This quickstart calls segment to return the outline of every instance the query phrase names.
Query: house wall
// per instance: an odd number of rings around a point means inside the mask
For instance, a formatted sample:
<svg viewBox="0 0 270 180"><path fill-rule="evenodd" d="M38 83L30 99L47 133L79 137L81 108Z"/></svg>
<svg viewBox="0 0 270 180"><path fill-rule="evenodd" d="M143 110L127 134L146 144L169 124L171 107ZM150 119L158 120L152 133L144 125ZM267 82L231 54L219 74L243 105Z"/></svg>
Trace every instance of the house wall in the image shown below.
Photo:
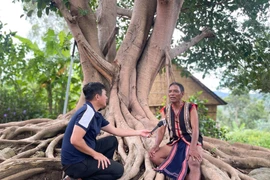
<svg viewBox="0 0 270 180"><path fill-rule="evenodd" d="M208 116L215 120L216 120L217 110L217 105L206 105L208 104L204 105L208 108Z"/></svg>
<svg viewBox="0 0 270 180"><path fill-rule="evenodd" d="M203 93L198 98L202 100L207 99L208 101L205 105L208 109L208 114L211 118L216 119L216 115L217 107L220 103L210 94L203 89L198 83L191 78L189 77L182 77L180 73L181 73L179 69L178 69L173 64L172 69L172 70L175 81L180 83L184 86L185 90L185 94L183 98L183 100L188 100L190 95L194 95L199 91L203 91ZM168 90L168 86L165 73L160 73L162 74L158 74L155 80L149 95L148 103L152 112L156 112L156 109L158 109L166 104L166 98Z"/></svg>

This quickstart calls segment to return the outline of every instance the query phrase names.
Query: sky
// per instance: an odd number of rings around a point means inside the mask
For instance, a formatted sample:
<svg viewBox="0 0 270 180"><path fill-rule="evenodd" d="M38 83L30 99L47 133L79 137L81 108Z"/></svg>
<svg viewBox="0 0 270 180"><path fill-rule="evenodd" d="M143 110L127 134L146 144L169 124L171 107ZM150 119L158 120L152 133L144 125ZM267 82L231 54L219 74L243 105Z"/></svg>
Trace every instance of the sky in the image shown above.
<svg viewBox="0 0 270 180"><path fill-rule="evenodd" d="M12 3L12 0L1 0L0 13L0 19L4 24L8 24L4 28L5 31L9 31L9 30L13 31L17 31L17 34L21 36L26 37L31 27L30 23L25 20L25 17L20 18L20 17L23 13L23 10L20 4L21 3Z"/></svg>
<svg viewBox="0 0 270 180"><path fill-rule="evenodd" d="M9 30L13 31L17 31L17 34L23 37L27 37L28 33L31 29L31 25L25 18L25 16L21 18L20 16L23 14L23 11L20 3L16 2L17 3L12 3L12 0L1 0L0 13L0 19L3 23L8 24L4 27L4 31L9 31ZM201 73L197 73L192 75L196 76L195 77L208 87L211 91L216 91L220 80L213 75L208 75L203 79ZM226 92L229 90L223 89L218 90L221 91Z"/></svg>

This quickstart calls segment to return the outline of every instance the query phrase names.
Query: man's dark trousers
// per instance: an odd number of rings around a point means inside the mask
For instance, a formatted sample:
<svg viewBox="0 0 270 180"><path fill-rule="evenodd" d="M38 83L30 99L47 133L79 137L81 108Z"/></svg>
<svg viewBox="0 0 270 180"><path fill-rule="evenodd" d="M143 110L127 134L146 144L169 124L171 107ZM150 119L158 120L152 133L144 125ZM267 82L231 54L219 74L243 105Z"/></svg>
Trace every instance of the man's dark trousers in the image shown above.
<svg viewBox="0 0 270 180"><path fill-rule="evenodd" d="M101 164L99 168L98 167L98 161L94 159L90 156L82 162L70 165L65 169L65 173L71 177L76 179L80 178L83 180L112 180L119 179L123 174L124 170L123 165L117 162L112 160L114 152L117 148L118 144L116 137L112 136L109 136L104 138L97 140L95 151L96 151L103 154L104 155L109 159L111 163L107 168L103 169L102 170Z"/></svg>

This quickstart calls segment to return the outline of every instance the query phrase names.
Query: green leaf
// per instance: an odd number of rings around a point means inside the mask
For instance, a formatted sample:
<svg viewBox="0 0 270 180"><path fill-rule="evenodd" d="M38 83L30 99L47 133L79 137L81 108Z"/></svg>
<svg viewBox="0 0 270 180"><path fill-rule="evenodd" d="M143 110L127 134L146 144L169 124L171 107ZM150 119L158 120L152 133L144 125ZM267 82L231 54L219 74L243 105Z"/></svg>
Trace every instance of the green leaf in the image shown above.
<svg viewBox="0 0 270 180"><path fill-rule="evenodd" d="M35 11L33 10L31 10L27 12L27 16L30 17L31 17L33 12Z"/></svg>
<svg viewBox="0 0 270 180"><path fill-rule="evenodd" d="M37 15L39 18L42 17L42 10L38 10L37 13Z"/></svg>
<svg viewBox="0 0 270 180"><path fill-rule="evenodd" d="M41 51L36 43L32 43L29 39L21 37L21 36L16 35L15 38L17 38L19 40L28 47L35 52L35 53L40 55L44 53Z"/></svg>
<svg viewBox="0 0 270 180"><path fill-rule="evenodd" d="M48 7L46 7L46 15L49 15L50 8Z"/></svg>

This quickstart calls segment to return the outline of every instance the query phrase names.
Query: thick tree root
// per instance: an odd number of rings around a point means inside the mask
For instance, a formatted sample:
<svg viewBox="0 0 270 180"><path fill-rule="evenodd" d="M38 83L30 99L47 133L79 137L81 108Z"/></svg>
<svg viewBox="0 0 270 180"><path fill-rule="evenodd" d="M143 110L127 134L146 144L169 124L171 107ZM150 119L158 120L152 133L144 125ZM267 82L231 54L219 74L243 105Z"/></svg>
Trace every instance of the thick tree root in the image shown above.
<svg viewBox="0 0 270 180"><path fill-rule="evenodd" d="M206 180L214 179L217 180L228 180L230 179L227 174L226 174L216 166L209 162L208 160L204 159L203 160L201 167L202 173L204 176Z"/></svg>
<svg viewBox="0 0 270 180"><path fill-rule="evenodd" d="M45 172L45 168L33 168L33 169L22 171L24 172L19 172L16 174L9 176L8 177L3 179L4 180L12 180L25 179L29 178L37 174L39 174Z"/></svg>
<svg viewBox="0 0 270 180"><path fill-rule="evenodd" d="M50 159L52 158L24 158L20 159L17 159L7 160L0 165L0 179L12 180L16 180L20 179L21 180L28 179L28 178L40 173L49 173L52 171L61 171L61 166L60 159L58 158Z"/></svg>
<svg viewBox="0 0 270 180"><path fill-rule="evenodd" d="M242 170L243 172L247 172L253 169L263 167L270 167L270 163L269 158L270 154L268 149L250 145L238 143L231 143L216 139L207 137L204 137L204 147L205 151L204 155L204 162L202 166L202 170L203 174L206 179L213 176L211 175L213 168L210 170L206 168L210 166L209 163L210 163L219 169L222 170L223 174L215 170L218 177L216 178L226 179L225 175L229 174L229 179L239 179L243 180L245 179L250 180L254 179L239 171L238 169ZM210 162L205 161L206 160Z"/></svg>
<svg viewBox="0 0 270 180"><path fill-rule="evenodd" d="M61 172L60 154L61 142L64 130L69 120L63 117L59 119L54 120L42 119L29 120L25 122L20 122L0 124L0 179L10 180L14 179L30 179L38 174L45 174L52 171L56 171ZM254 168L265 167L270 167L270 151L269 149L238 143L232 143L208 137L204 137L204 150L202 166L202 174L205 179L210 180L224 180L228 179L241 180L254 180L246 174ZM123 163L125 170L123 177L121 179L125 180L132 179L137 179L146 180L150 179L161 180L165 179L164 175L154 171L147 152L153 145L155 137L147 139L136 137L128 137L122 138L118 137L119 146L118 147L117 159ZM143 124L139 120L126 121L122 119L118 112L114 112L112 119L117 127L141 129ZM122 112L126 112L125 118L131 118L126 109ZM108 133L103 133L100 137L108 136Z"/></svg>

